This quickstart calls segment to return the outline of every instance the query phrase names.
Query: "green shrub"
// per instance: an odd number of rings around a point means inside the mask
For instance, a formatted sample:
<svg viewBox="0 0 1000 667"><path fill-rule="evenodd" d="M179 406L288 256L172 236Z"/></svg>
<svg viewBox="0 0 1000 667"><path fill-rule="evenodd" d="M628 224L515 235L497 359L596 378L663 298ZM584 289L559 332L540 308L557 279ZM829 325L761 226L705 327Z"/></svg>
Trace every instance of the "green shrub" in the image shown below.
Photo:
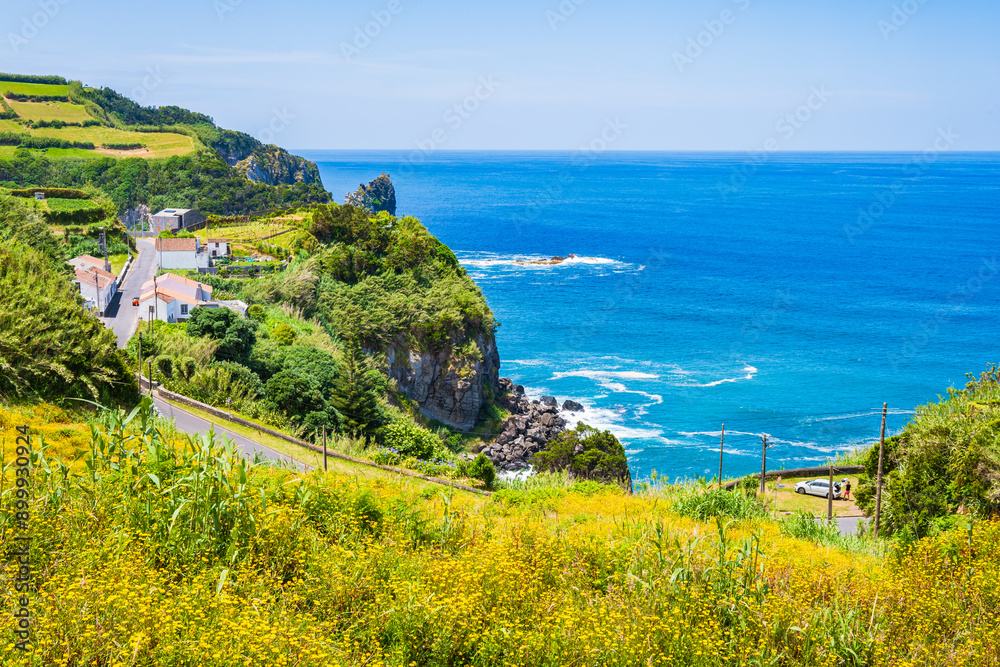
<svg viewBox="0 0 1000 667"><path fill-rule="evenodd" d="M686 516L704 521L714 517L728 517L736 519L766 519L769 515L763 504L755 498L736 492L732 492L721 489L706 490L701 488L694 488L687 491L671 504L671 510L682 516Z"/></svg>
<svg viewBox="0 0 1000 667"><path fill-rule="evenodd" d="M614 483L631 490L631 478L624 449L615 436L608 431L601 432L580 422L575 429L561 433L549 443L548 449L538 452L531 461L539 472L569 471L574 477L608 483Z"/></svg>
<svg viewBox="0 0 1000 667"><path fill-rule="evenodd" d="M161 373L168 378L173 377L173 360L170 356L162 355L157 357L154 363L156 367Z"/></svg>
<svg viewBox="0 0 1000 667"><path fill-rule="evenodd" d="M780 526L782 534L795 538L813 541L825 546L838 546L842 540L837 524L823 520L819 520L813 514L803 511L798 512L781 522Z"/></svg>
<svg viewBox="0 0 1000 667"><path fill-rule="evenodd" d="M272 330L271 335L280 345L292 345L296 339L297 335L294 329L286 323L281 323Z"/></svg>
<svg viewBox="0 0 1000 667"><path fill-rule="evenodd" d="M419 426L408 419L400 419L385 426L383 430L383 437L386 447L393 449L404 457L412 457L417 459L428 460L441 453L441 441L433 432Z"/></svg>
<svg viewBox="0 0 1000 667"><path fill-rule="evenodd" d="M265 309L261 305L255 304L249 307L247 313L247 317L260 323L264 323L266 321L267 317Z"/></svg>
<svg viewBox="0 0 1000 667"><path fill-rule="evenodd" d="M495 467L491 460L483 454L481 452L474 460L469 468L469 477L483 481L486 489L492 489L496 475Z"/></svg>

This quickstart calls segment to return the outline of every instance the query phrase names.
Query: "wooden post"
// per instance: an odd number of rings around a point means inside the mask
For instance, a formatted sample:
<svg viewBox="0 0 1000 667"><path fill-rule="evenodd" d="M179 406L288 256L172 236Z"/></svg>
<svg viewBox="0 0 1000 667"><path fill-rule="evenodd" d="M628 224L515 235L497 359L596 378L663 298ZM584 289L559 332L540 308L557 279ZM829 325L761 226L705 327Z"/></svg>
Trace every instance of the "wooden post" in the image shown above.
<svg viewBox="0 0 1000 667"><path fill-rule="evenodd" d="M323 461L324 471L328 471L327 454L327 444L326 429L324 424L323 429Z"/></svg>
<svg viewBox="0 0 1000 667"><path fill-rule="evenodd" d="M833 469L832 462L829 467L829 477L828 500L828 521L832 521L833 517L833 504L834 492Z"/></svg>
<svg viewBox="0 0 1000 667"><path fill-rule="evenodd" d="M152 399L153 391L153 376L152 367L153 361L150 359L148 363L149 367L149 395Z"/></svg>
<svg viewBox="0 0 1000 667"><path fill-rule="evenodd" d="M885 435L887 408L887 403L884 403L882 417L880 439L879 456L877 476L876 501L874 528L874 536L877 538L879 534L880 523L881 505L883 476L883 464Z"/></svg>
<svg viewBox="0 0 1000 667"><path fill-rule="evenodd" d="M723 464L724 439L725 429L724 422L722 425L720 444L720 449L719 472L719 477L718 477L720 489L722 488L723 480L722 476Z"/></svg>
<svg viewBox="0 0 1000 667"><path fill-rule="evenodd" d="M767 436L766 434L762 436L763 449L762 450L762 468L760 486L760 493L764 494L766 489L765 485L766 467Z"/></svg>

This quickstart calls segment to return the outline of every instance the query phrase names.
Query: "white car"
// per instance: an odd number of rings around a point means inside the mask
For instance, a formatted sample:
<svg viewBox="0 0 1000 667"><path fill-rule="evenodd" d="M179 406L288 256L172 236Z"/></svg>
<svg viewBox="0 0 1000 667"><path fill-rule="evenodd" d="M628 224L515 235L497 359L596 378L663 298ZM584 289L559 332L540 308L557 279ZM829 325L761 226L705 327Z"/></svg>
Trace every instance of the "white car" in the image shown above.
<svg viewBox="0 0 1000 667"><path fill-rule="evenodd" d="M829 493L829 481L826 479L815 479L817 480L799 482L793 487L796 493L813 495L825 498L827 498ZM833 498L838 500L841 496L841 487L839 482L834 482L834 489Z"/></svg>

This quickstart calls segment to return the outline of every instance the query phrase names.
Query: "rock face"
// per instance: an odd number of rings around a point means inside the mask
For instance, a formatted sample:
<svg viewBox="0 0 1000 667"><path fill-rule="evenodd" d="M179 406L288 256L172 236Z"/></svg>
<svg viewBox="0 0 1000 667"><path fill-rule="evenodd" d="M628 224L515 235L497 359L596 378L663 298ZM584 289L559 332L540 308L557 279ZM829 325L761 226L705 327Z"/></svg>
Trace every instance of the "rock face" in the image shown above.
<svg viewBox="0 0 1000 667"><path fill-rule="evenodd" d="M264 183L271 185L318 182L319 178L317 169L314 163L292 155L275 147L264 147L232 166L249 180Z"/></svg>
<svg viewBox="0 0 1000 667"><path fill-rule="evenodd" d="M523 386L515 385L509 378L500 378L498 384L502 395L499 401L501 406L513 413L503 424L502 431L493 442L486 446L482 451L494 464L497 469L508 471L515 471L527 468L533 455L546 448L550 441L565 430L567 422L560 416L556 400L551 397L543 397L539 400L530 401L525 397Z"/></svg>
<svg viewBox="0 0 1000 667"><path fill-rule="evenodd" d="M422 414L464 432L474 427L488 390L496 394L500 362L495 342L492 338L481 337L476 340L480 359L463 358L452 352L424 352L408 349L402 345L391 348L387 354L389 362L389 376L396 381L405 395L418 403Z"/></svg>
<svg viewBox="0 0 1000 667"><path fill-rule="evenodd" d="M118 216L128 230L132 230L140 227L142 223L149 220L150 212L148 205L144 204L140 204L132 209L128 209Z"/></svg>
<svg viewBox="0 0 1000 667"><path fill-rule="evenodd" d="M303 183L322 183L317 165L309 160L292 155L283 149L271 144L266 145L255 138L245 133L226 130L220 130L219 135L212 147L223 160L249 180L273 185Z"/></svg>
<svg viewBox="0 0 1000 667"><path fill-rule="evenodd" d="M384 173L367 185L361 184L357 192L345 194L345 204L365 209L373 214L384 210L393 216L396 212L396 199L394 187L388 174Z"/></svg>

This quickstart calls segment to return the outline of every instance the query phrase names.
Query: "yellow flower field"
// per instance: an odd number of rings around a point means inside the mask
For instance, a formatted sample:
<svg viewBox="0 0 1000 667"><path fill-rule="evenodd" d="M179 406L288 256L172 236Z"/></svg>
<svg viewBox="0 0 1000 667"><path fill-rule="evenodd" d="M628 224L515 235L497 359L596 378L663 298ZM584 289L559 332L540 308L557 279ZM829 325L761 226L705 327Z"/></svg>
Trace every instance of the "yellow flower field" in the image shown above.
<svg viewBox="0 0 1000 667"><path fill-rule="evenodd" d="M122 414L96 430L51 419L53 408L35 407L34 414L0 410L0 438L13 444L12 427L25 420L51 445L34 467L30 527L35 583L28 602L34 621L32 650L19 652L8 614L0 631L0 654L4 665L724 665L995 665L1000 661L1000 523L989 522L906 546L887 544L884 557L854 554L784 537L771 521L702 523L672 514L667 492L628 497L613 489L589 495L558 489L511 492L484 499L446 490L403 492L374 480L249 465L228 448L203 441L170 441L141 413L128 423ZM0 550L7 553L23 533L13 522L12 468L7 468L0 521ZM0 603L6 611L17 605L13 564L0 565ZM68 470L53 461L53 451L86 451L80 465Z"/></svg>

